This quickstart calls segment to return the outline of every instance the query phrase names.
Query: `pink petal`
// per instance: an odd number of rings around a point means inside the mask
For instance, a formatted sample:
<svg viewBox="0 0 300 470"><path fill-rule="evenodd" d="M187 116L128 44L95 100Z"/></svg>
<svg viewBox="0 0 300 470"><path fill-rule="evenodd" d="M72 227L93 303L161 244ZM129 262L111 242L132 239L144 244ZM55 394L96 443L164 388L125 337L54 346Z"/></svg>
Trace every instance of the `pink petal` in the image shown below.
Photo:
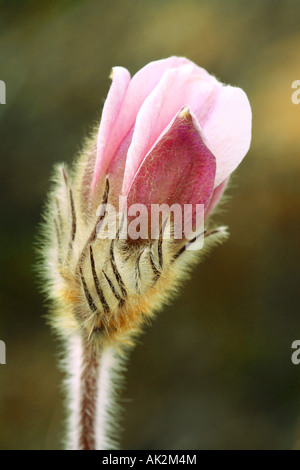
<svg viewBox="0 0 300 470"><path fill-rule="evenodd" d="M93 191L94 191L101 174L105 175L105 171L108 164L110 156L105 150L110 137L113 133L121 108L130 80L130 74L124 67L114 67L112 74L112 83L106 100L103 109L97 141L97 151L93 181Z"/></svg>
<svg viewBox="0 0 300 470"><path fill-rule="evenodd" d="M251 138L251 121L252 119L251 108L247 97L243 90L234 87L221 85L216 100L211 111L205 115L199 116L199 112L195 112L203 129L203 134L208 147L215 156L217 164L215 188L219 186L225 179L227 179L240 163L249 149Z"/></svg>
<svg viewBox="0 0 300 470"><path fill-rule="evenodd" d="M145 158L132 183L128 195L128 207L136 203L146 205L150 214L152 204L166 204L170 206L176 203L181 205L188 204L204 204L205 208L208 206L213 190L216 166L215 158L205 145L200 133L200 129L197 120L190 112L188 108L184 106L176 116L166 131ZM195 209L193 205L193 225L195 222Z"/></svg>
<svg viewBox="0 0 300 470"><path fill-rule="evenodd" d="M109 164L116 153L120 145L130 131L134 124L138 112L144 101L158 83L165 71L170 68L179 67L186 63L190 63L189 59L174 57L152 62L148 64L135 74L131 81L129 72L124 67L115 67L113 70L113 81L107 98L104 105L98 137L98 147L93 183L94 190L101 174L104 174Z"/></svg>
<svg viewBox="0 0 300 470"><path fill-rule="evenodd" d="M123 189L123 194L127 194L132 180L144 157L160 136L163 131L173 118L178 112L182 106L187 105L190 109L201 108L209 97L214 94L216 80L212 77L208 80L207 78L208 74L202 69L191 62L179 68L167 70L157 86L143 103L137 117L133 135L132 142L129 148L124 176Z"/></svg>
<svg viewBox="0 0 300 470"><path fill-rule="evenodd" d="M122 192L122 188L125 166L127 155L128 149L132 139L133 129L128 133L125 139L124 139L116 152L114 157L110 163L107 170L107 175L109 179L111 188L113 189L110 194L110 203L114 205L117 210L120 196Z"/></svg>
<svg viewBox="0 0 300 470"><path fill-rule="evenodd" d="M214 189L212 197L206 210L205 213L206 219L210 214L214 209L215 209L223 194L225 190L229 180L229 178L228 178L222 182L219 186Z"/></svg>

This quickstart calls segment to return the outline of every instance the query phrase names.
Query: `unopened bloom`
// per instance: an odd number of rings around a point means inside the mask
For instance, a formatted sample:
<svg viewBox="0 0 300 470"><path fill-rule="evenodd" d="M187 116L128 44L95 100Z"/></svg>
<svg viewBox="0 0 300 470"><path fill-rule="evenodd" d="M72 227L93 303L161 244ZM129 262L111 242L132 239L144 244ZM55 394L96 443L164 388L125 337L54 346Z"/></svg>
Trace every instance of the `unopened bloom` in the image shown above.
<svg viewBox="0 0 300 470"><path fill-rule="evenodd" d="M51 295L56 307L51 320L62 335L79 335L86 350L92 350L116 343L127 342L143 324L170 296L186 274L186 269L197 257L195 252L186 250L197 238L187 240L186 232L180 240L174 237L174 216L156 223L157 237L153 237L147 225L148 236L132 239L126 229L124 238L124 223L131 218L130 208L136 204L142 205L149 213L154 205L179 206L184 213L184 206L192 205L190 216L192 227L197 224L197 205L204 207L205 247L224 237L224 231L208 226L208 217L220 200L229 178L249 149L251 137L251 110L246 94L239 88L224 85L204 70L185 58L172 57L150 63L131 78L126 68L114 67L112 74L112 84L104 105L100 125L71 171L63 166L57 167L55 186L51 194L47 216L48 238L46 266ZM110 218L108 205L115 207L119 215L116 236L112 239L99 236L101 231ZM166 227L173 236L168 239L163 238ZM139 219L154 224L153 217ZM86 442L81 447L89 446Z"/></svg>
<svg viewBox="0 0 300 470"><path fill-rule="evenodd" d="M102 240L97 237L97 230L103 217L96 214L99 204L114 204L120 211L119 196L126 198L128 207L137 203L149 208L154 204L204 205L206 219L219 200L230 176L248 151L251 137L251 109L246 95L241 89L223 85L201 68L185 58L173 57L148 64L131 79L128 71L121 67L114 67L112 75L112 84L104 105L98 136L92 139L71 173L62 167L58 167L58 182L52 196L51 270L52 292L67 314L57 316L55 320L67 328L78 329L89 340L95 335L110 338L116 336L123 337L141 325L145 316L153 311L182 275L184 269L177 270L176 259L185 242L174 240L164 243L160 240L135 241L129 240ZM196 221L196 214L193 208L193 225Z"/></svg>

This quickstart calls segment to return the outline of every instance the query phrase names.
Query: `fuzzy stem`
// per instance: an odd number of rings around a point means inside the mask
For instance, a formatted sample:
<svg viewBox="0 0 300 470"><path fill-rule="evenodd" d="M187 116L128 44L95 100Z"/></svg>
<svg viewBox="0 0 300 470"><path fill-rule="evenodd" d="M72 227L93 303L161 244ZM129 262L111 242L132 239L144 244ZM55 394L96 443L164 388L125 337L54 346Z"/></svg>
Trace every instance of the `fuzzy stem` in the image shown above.
<svg viewBox="0 0 300 470"><path fill-rule="evenodd" d="M82 450L96 450L96 431L95 427L96 423L97 393L97 388L98 376L101 358L100 352L91 351L86 344L83 347L82 370L80 380L80 391L81 397L79 414L80 412L80 424L79 447Z"/></svg>
<svg viewBox="0 0 300 470"><path fill-rule="evenodd" d="M120 361L114 347L104 345L97 350L92 350L79 335L72 335L68 340L67 359L63 365L68 377L66 382L68 399L68 434L66 448L72 450L100 450L116 448L116 443L112 436L118 416L115 401L115 383L114 376ZM112 422L112 411L115 413L114 422Z"/></svg>

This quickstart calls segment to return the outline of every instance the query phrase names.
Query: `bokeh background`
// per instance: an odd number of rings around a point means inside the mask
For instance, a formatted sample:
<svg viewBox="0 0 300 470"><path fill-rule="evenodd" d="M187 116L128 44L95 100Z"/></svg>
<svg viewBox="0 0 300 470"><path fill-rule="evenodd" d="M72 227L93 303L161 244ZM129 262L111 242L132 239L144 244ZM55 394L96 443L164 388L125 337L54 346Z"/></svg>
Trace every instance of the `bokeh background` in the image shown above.
<svg viewBox="0 0 300 470"><path fill-rule="evenodd" d="M199 266L174 303L162 313L142 337L131 356L122 400L124 408L122 443L124 449L286 449L300 447L300 367L291 363L291 343L300 337L299 275L300 191L300 107L291 102L291 83L300 77L300 2L296 0L181 0L51 1L0 1L0 77L7 85L7 104L0 106L1 204L0 237L1 278L0 289L0 338L7 343L7 365L0 365L0 449L60 449L63 432L63 402L60 387L62 376L57 367L58 346L45 321L46 306L37 286L35 270L35 240L53 163L60 161L70 162L94 123L100 120L102 105L110 84L108 76L113 65L123 65L133 73L150 61L175 54L187 56L225 82L242 87L247 93L253 109L253 138L251 150L235 174L230 194L233 198L219 219L221 224L229 224L231 235L229 241L217 249Z"/></svg>

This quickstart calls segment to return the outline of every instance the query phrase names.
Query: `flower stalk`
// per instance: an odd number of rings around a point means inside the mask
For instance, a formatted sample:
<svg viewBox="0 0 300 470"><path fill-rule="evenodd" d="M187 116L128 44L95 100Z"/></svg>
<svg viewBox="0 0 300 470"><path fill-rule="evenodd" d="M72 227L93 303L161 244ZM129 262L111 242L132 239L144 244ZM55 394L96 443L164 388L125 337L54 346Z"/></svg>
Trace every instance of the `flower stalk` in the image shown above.
<svg viewBox="0 0 300 470"><path fill-rule="evenodd" d="M93 450L114 449L118 447L118 443L116 439L118 423L118 409L115 400L115 378L116 368L120 368L121 359L113 348L100 346L91 350L89 344L84 344L80 335L74 335L69 338L64 367L67 377L65 385L68 405L67 432L65 447L70 450ZM113 410L115 415L112 420Z"/></svg>

